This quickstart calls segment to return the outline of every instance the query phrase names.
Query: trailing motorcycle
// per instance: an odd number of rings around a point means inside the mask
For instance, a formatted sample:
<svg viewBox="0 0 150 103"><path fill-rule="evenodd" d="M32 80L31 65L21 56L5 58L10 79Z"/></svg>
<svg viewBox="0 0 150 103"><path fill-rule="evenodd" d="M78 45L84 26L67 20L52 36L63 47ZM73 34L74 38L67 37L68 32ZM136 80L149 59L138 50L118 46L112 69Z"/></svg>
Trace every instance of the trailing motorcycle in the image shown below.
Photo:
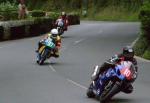
<svg viewBox="0 0 150 103"><path fill-rule="evenodd" d="M56 29L58 30L58 34L61 35L64 33L64 23L62 19L58 19L57 21L58 21Z"/></svg>
<svg viewBox="0 0 150 103"><path fill-rule="evenodd" d="M51 38L49 38L45 40L42 42L42 45L37 53L37 63L40 65L42 65L46 59L51 57L54 53L55 44Z"/></svg>
<svg viewBox="0 0 150 103"><path fill-rule="evenodd" d="M121 61L121 63L116 65L115 68L110 68L100 76L99 77L97 80L92 82L87 90L87 96L90 98L96 97L101 102L105 102L109 100L116 94L124 90L125 86L127 86L129 84L134 82L137 77L137 73L133 72L135 71L135 66L129 61Z"/></svg>

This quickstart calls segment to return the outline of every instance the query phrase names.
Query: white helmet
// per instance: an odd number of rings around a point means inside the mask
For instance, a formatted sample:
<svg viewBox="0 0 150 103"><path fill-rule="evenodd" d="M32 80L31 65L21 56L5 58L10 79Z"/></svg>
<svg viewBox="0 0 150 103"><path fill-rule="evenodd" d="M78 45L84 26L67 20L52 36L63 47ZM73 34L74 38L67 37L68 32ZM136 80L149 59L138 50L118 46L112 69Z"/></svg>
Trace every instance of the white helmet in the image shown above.
<svg viewBox="0 0 150 103"><path fill-rule="evenodd" d="M58 30L56 29L52 29L51 32L52 35L58 35Z"/></svg>

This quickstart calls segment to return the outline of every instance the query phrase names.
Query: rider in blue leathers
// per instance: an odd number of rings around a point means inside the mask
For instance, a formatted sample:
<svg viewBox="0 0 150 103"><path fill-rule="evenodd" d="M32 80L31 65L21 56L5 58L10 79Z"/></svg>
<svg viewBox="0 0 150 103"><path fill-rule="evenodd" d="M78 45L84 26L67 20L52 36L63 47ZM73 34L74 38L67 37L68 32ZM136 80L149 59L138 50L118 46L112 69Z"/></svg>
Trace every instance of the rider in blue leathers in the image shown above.
<svg viewBox="0 0 150 103"><path fill-rule="evenodd" d="M134 51L132 47L131 46L127 46L123 48L123 50L122 54L119 54L114 56L110 59L106 61L100 66L96 65L98 66L95 66L94 71L91 78L93 81L96 81L100 75L106 71L110 68L114 68L116 64L120 62L122 60L126 61L130 61L134 64L135 68L135 72L136 74L138 70L137 66L137 62L135 58L134 57ZM133 88L132 84L129 84L125 87L124 87L122 91L126 93L132 93L133 89Z"/></svg>

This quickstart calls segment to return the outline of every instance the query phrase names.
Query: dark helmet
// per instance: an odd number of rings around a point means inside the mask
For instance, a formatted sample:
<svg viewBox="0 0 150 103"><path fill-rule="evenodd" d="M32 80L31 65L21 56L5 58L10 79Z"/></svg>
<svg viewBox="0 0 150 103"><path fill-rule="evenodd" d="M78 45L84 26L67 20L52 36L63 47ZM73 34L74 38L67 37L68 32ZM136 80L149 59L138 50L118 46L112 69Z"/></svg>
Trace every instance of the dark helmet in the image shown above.
<svg viewBox="0 0 150 103"><path fill-rule="evenodd" d="M123 48L123 53L124 57L128 59L132 59L134 56L134 50L131 46L127 46Z"/></svg>

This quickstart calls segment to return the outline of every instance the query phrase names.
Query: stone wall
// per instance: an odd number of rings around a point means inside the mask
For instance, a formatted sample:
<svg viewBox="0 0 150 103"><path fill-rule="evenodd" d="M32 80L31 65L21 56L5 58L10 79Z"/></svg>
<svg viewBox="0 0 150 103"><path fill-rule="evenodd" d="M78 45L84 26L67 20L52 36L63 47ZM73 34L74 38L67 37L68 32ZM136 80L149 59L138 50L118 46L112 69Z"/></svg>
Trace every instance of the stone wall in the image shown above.
<svg viewBox="0 0 150 103"><path fill-rule="evenodd" d="M53 25L55 21L56 20L46 17L41 17L43 18L38 18L30 20L22 20L10 21L0 22L0 39L1 41L6 40L17 39L27 37L37 36L42 34L45 33L49 32L53 27ZM79 16L75 15L69 15L69 24L71 25L80 24L80 20Z"/></svg>

